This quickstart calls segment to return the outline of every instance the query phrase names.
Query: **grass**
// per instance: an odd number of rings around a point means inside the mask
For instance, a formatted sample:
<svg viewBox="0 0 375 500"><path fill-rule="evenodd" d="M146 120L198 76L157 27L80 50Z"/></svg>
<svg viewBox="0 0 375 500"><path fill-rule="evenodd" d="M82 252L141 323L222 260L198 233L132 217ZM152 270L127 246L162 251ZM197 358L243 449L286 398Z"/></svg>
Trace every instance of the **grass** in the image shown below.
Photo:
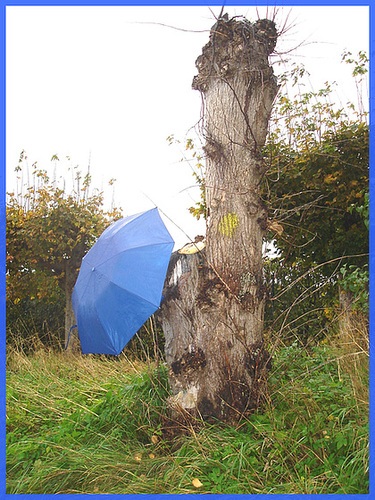
<svg viewBox="0 0 375 500"><path fill-rule="evenodd" d="M289 494L345 494L368 493L368 406L363 388L369 384L365 358L344 339L343 345L336 341L334 346L322 345L303 351L296 345L281 348L275 355L273 371L270 378L270 402L264 410L241 421L236 429L222 424L203 425L201 429L166 441L161 435L162 415L166 412L165 399L168 393L166 368L162 366L159 370L140 361L133 361L124 356L114 359L92 355L82 356L44 350L27 355L14 349L9 353L7 363L7 494L50 494L99 493L118 494L164 493ZM351 374L354 364L344 364L350 357L356 361L355 375Z"/></svg>

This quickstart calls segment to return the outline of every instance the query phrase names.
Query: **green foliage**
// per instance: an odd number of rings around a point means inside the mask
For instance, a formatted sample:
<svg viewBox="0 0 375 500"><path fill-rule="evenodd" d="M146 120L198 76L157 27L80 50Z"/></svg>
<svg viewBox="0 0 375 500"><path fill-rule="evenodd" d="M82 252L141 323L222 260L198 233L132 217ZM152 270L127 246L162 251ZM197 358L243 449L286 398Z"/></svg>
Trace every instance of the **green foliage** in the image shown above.
<svg viewBox="0 0 375 500"><path fill-rule="evenodd" d="M342 55L342 60L349 64L355 65L352 73L353 77L358 77L356 76L367 74L368 70L369 59L364 51L359 51L358 55L358 59L353 59L351 51L345 51Z"/></svg>
<svg viewBox="0 0 375 500"><path fill-rule="evenodd" d="M353 204L349 207L349 212L353 214L353 210L357 210L356 211L362 218L367 230L369 230L369 192L364 192L363 195L363 204L361 205L357 204L359 203Z"/></svg>
<svg viewBox="0 0 375 500"><path fill-rule="evenodd" d="M282 332L285 340L295 338L304 342L323 335L333 319L339 296L336 284L340 276L339 270L344 264L352 269L356 268L365 269L368 261L368 244L369 127L366 122L366 112L351 105L341 109L334 104L333 86L327 82L322 90L306 92L306 69L295 64L281 80L282 88L275 104L270 134L264 150L264 157L268 167L263 186L263 197L270 209L269 217L283 226L282 235L270 232L268 238L273 241L279 256L273 263L266 263L265 272L268 282L274 282L274 299L266 308L266 324L274 331ZM366 74L367 61L364 53L359 53L359 62L349 58L349 52L342 60L356 66L352 74L355 78ZM365 287L356 304L363 306L367 297ZM359 277L359 270L353 277L352 283L357 280L359 286L364 283ZM287 86L294 88L294 97L289 97Z"/></svg>
<svg viewBox="0 0 375 500"><path fill-rule="evenodd" d="M188 138L185 143L182 161L188 162L189 165L192 170L192 174L200 191L200 198L198 202L189 208L189 211L198 221L202 216L205 220L207 216L205 180L205 174L204 159L196 147L192 138ZM171 135L166 138L170 145L177 144L181 144L181 140L175 139L174 135ZM186 157L186 151L190 152L191 157Z"/></svg>
<svg viewBox="0 0 375 500"><path fill-rule="evenodd" d="M274 109L271 131L264 153L268 171L263 188L264 196L270 207L270 218L278 220L283 225L284 231L282 237L276 239L276 246L291 263L297 258L305 260L306 267L344 255L364 254L368 252L368 232L361 221L360 211L352 208L366 205L369 179L369 128L365 121L366 114L356 110L354 106L350 106L351 116L346 110L335 105L332 85L326 82L325 87L319 91L297 92L293 98L289 98L286 90L288 82L292 81L292 87L304 89L305 69L295 65L282 81L282 88ZM366 73L367 63L365 54L360 52L358 62L348 58L349 52L342 59L356 66L352 76ZM327 272L331 272L333 267L327 267ZM366 263L365 256L360 263Z"/></svg>
<svg viewBox="0 0 375 500"><path fill-rule="evenodd" d="M207 217L206 196L205 191L205 181L204 177L196 172L194 172L193 175L200 189L200 200L193 206L189 207L189 211L198 221L202 216L205 220Z"/></svg>
<svg viewBox="0 0 375 500"><path fill-rule="evenodd" d="M284 144L269 143L266 157L270 162L269 179L278 176L278 182L268 184L265 197L272 208L270 217L277 220L283 225L284 231L282 237L276 240L277 247L292 263L295 258L304 259L306 266L327 261L343 255L353 255L368 253L368 232L357 211L351 210L353 205L361 205L365 204L364 193L368 189L369 175L369 129L365 124L343 123L335 133L328 132L323 135L320 142L311 142L306 148L295 151ZM366 263L366 256L361 260Z"/></svg>
<svg viewBox="0 0 375 500"><path fill-rule="evenodd" d="M94 195L86 199L79 199L74 195L67 195L60 189L48 183L48 179L44 177L46 184L35 191L33 187L28 188L28 192L21 200L13 194L8 198L6 227L7 233L7 264L9 300L13 301L26 297L33 297L55 299L58 292L56 287L64 287L69 267L75 276L82 258L108 224L112 215L102 212L102 195ZM42 171L36 171L37 175Z"/></svg>
<svg viewBox="0 0 375 500"><path fill-rule="evenodd" d="M107 226L121 214L116 210L110 213L103 211L103 198L101 194L89 195L90 177L86 175L80 188L81 173L77 172L77 191L70 194L65 193L55 182L50 180L46 172L33 164L32 185L26 187L24 192L8 193L6 212L6 233L7 311L10 319L16 315L15 306L19 309L21 304L26 307L31 301L44 303L58 303L63 295L68 300L77 277L82 258ZM23 151L16 170L22 177L26 177L23 172L27 158ZM55 154L51 160L59 161ZM59 318L64 313L60 310Z"/></svg>
<svg viewBox="0 0 375 500"><path fill-rule="evenodd" d="M361 268L351 265L352 266L344 265L340 270L342 278L340 280L340 285L342 289L353 297L353 310L360 310L367 314L369 311L369 274L368 265L365 265Z"/></svg>
<svg viewBox="0 0 375 500"><path fill-rule="evenodd" d="M351 296L353 300L353 310L359 310L367 315L369 311L369 269L367 264L365 264L360 267L346 264L340 270L340 287ZM360 215L368 232L369 229L369 193L364 191L364 200L362 205L356 204L352 204L349 208L351 213L355 210Z"/></svg>
<svg viewBox="0 0 375 500"><path fill-rule="evenodd" d="M168 393L166 368L148 368L137 360L129 362L125 356L110 359L100 356L75 357L41 352L37 355L28 356L15 352L10 353L7 364L7 494L71 494L76 493L139 494L143 493L156 494L210 493L219 494L368 494L368 416L366 406L356 402L348 376L339 367L340 354L326 346L302 350L295 344L275 352L269 390L272 402L264 410L245 419L235 428L225 426L219 422L215 425L202 424L201 430L178 436L171 440L163 436L163 415L166 411L165 399ZM193 479L199 479L202 486L198 488L193 486Z"/></svg>

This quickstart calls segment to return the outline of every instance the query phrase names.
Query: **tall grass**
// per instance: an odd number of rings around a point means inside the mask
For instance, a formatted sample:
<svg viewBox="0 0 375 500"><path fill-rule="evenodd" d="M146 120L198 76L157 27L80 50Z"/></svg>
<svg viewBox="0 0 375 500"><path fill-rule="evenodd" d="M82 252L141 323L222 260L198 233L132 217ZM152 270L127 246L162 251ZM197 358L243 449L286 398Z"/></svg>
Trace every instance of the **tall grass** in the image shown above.
<svg viewBox="0 0 375 500"><path fill-rule="evenodd" d="M355 400L358 405L367 408L369 404L369 384L363 382L369 380L369 324L368 317L356 310L346 310L340 318L338 335L335 339L334 347L337 351L339 358L339 365L343 372L349 375Z"/></svg>
<svg viewBox="0 0 375 500"><path fill-rule="evenodd" d="M322 345L302 350L297 344L281 348L276 352L269 384L270 401L263 411L254 414L241 421L236 428L226 426L219 422L215 425L202 424L201 428L173 438L166 438L162 431L168 393L167 369L121 355L117 358L88 355L84 356L49 351L41 347L32 355L15 348L9 351L7 363L7 494L60 494L89 493L98 494L185 493L268 494L278 493L341 494L368 493L368 372L366 368L366 332L357 320L355 336L352 323L347 332L348 337L337 335L334 345Z"/></svg>

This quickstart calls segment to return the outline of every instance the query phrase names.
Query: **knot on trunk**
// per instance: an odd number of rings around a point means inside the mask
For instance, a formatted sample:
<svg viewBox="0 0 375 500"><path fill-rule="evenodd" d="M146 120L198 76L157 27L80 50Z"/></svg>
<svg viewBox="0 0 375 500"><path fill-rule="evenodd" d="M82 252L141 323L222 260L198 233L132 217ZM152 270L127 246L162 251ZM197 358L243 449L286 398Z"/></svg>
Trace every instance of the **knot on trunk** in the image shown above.
<svg viewBox="0 0 375 500"><path fill-rule="evenodd" d="M273 52L276 46L277 38L278 34L277 33L276 26L274 22L268 19L257 20L254 25L254 29L255 37L259 43L263 46L269 56Z"/></svg>
<svg viewBox="0 0 375 500"><path fill-rule="evenodd" d="M186 352L178 359L171 363L171 368L175 375L180 375L183 371L186 377L187 372L196 370L202 368L206 367L206 358L204 353L202 349L194 344L190 344L185 350Z"/></svg>
<svg viewBox="0 0 375 500"><path fill-rule="evenodd" d="M268 65L268 55L272 53L276 45L277 35L276 25L272 20L264 19L251 23L244 18L239 20L221 17L211 29L209 42L203 48L202 54L196 59L196 64L199 74L193 78L192 88L205 92L208 89L210 78L223 78L228 79L238 73L250 74L255 71L251 69L257 66L257 74L261 70L261 76L263 80L273 77L273 71ZM252 78L256 77L256 74L251 74Z"/></svg>

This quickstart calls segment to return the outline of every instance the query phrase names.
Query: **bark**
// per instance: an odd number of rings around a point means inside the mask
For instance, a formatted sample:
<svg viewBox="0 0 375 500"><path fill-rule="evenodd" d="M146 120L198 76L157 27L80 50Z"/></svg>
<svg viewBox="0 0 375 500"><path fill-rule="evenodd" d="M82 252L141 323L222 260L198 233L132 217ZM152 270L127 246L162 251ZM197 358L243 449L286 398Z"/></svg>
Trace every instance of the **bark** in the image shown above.
<svg viewBox="0 0 375 500"><path fill-rule="evenodd" d="M66 347L68 341L70 328L74 325L76 325L76 321L72 305L71 298L73 288L75 281L75 275L71 265L68 261L65 266L65 281L64 285L65 291L65 329L64 342ZM71 332L69 341L68 350L71 352L80 352L80 343L78 335L77 329L73 329Z"/></svg>
<svg viewBox="0 0 375 500"><path fill-rule="evenodd" d="M206 164L206 198L207 208L206 247L204 251L190 256L176 256L171 260L161 317L166 340L166 359L170 369L170 382L173 393L170 403L173 414L182 411L208 419L213 417L230 422L238 420L242 414L258 406L265 387L266 373L270 366L269 355L263 346L263 321L265 294L262 271L262 243L267 224L267 210L259 196L259 185L265 170L261 152L267 133L269 116L278 87L267 58L275 46L277 34L274 23L268 20L262 20L252 24L245 20L227 19L223 16L211 30L210 40L195 63L200 73L193 79L193 88L201 92L205 108L204 124Z"/></svg>

